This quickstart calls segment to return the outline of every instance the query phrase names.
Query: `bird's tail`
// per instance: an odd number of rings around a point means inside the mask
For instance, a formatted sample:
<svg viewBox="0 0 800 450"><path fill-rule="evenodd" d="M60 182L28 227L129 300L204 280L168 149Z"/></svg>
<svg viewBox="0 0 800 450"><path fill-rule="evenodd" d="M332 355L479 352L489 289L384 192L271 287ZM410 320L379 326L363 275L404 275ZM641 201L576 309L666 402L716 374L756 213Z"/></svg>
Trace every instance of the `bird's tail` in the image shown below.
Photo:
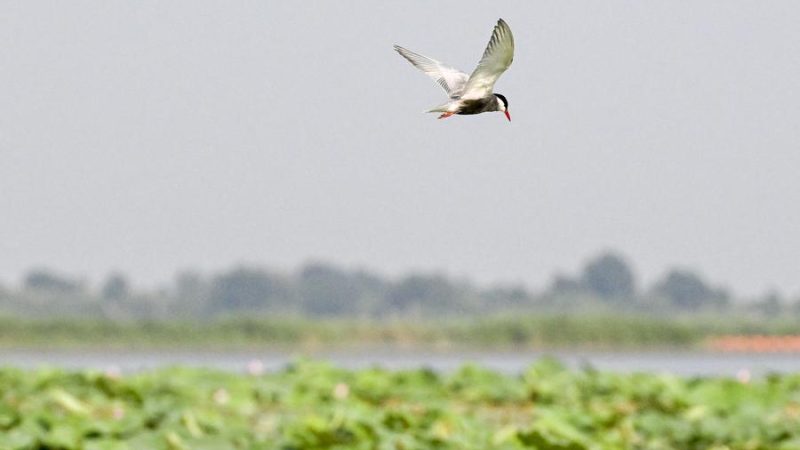
<svg viewBox="0 0 800 450"><path fill-rule="evenodd" d="M436 106L431 109L423 112L427 113L435 113L454 112L453 105L454 107L453 102L447 102L440 105Z"/></svg>

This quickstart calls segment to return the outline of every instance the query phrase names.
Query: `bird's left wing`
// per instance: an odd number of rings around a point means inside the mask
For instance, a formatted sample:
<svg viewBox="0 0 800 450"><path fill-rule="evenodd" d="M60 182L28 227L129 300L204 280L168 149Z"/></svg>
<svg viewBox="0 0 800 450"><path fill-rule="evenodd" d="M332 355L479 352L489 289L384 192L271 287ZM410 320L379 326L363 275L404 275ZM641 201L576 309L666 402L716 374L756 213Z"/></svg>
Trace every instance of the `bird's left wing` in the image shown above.
<svg viewBox="0 0 800 450"><path fill-rule="evenodd" d="M490 40L478 65L469 78L462 94L462 98L467 99L483 98L491 95L496 81L509 67L513 61L514 51L514 39L509 26L503 19L499 19L494 29Z"/></svg>
<svg viewBox="0 0 800 450"><path fill-rule="evenodd" d="M457 98L461 93L469 77L469 75L459 70L428 57L416 53L397 45L393 45L395 50L412 64L436 81L447 93L452 98Z"/></svg>

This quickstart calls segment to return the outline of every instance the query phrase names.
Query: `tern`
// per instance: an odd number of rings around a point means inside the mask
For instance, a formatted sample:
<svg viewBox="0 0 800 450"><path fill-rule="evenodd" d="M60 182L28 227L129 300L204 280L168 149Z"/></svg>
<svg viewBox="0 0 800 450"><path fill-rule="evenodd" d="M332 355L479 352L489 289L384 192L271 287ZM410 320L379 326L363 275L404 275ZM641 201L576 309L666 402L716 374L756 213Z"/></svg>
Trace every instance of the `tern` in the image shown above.
<svg viewBox="0 0 800 450"><path fill-rule="evenodd" d="M467 115L498 111L503 112L510 122L507 98L501 94L493 93L494 86L499 77L507 70L513 61L514 41L510 27L503 19L499 19L481 59L474 71L470 75L441 62L406 49L394 44L394 49L416 67L432 78L445 90L449 97L448 101L425 112L441 112L440 120L456 114Z"/></svg>

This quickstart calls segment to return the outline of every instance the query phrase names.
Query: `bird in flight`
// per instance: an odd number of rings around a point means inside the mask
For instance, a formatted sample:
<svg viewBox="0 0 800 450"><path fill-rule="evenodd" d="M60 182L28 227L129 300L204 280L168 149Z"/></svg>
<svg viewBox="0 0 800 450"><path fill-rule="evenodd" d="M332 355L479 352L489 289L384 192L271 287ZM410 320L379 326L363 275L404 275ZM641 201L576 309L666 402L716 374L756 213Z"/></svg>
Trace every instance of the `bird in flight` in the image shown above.
<svg viewBox="0 0 800 450"><path fill-rule="evenodd" d="M502 111L510 122L507 97L492 91L499 77L507 70L513 61L514 41L512 33L508 25L503 19L499 19L481 59L474 71L469 75L446 64L395 45L394 49L416 67L432 78L445 90L449 97L448 101L425 112L441 112L440 120L456 114L467 115L498 111Z"/></svg>

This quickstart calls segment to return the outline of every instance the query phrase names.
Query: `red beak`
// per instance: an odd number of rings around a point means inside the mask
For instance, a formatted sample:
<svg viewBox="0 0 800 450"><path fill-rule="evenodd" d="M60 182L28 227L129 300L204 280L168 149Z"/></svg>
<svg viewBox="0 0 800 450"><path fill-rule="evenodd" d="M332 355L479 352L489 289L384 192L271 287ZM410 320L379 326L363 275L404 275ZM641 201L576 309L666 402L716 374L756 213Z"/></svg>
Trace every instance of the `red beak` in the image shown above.
<svg viewBox="0 0 800 450"><path fill-rule="evenodd" d="M511 117L508 111L506 111L508 110L504 111L505 115L510 123L511 120Z"/></svg>

